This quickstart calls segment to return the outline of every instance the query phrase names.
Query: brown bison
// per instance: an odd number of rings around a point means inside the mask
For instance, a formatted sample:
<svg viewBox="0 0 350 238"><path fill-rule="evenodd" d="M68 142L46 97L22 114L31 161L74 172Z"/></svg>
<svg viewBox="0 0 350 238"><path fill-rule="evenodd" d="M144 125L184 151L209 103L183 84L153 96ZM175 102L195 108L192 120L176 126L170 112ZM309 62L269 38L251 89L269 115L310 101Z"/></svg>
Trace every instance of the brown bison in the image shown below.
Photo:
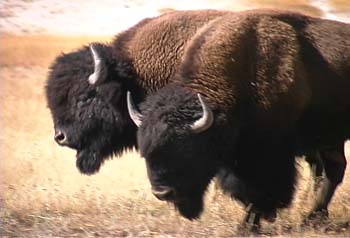
<svg viewBox="0 0 350 238"><path fill-rule="evenodd" d="M130 115L138 127L138 146L142 156L146 159L147 170L152 187L152 191L157 198L172 202L182 215L190 219L197 218L203 210L203 195L209 183L221 168L232 172L238 182L240 200L251 205L246 220L252 222L254 226L259 226L260 217L270 218L277 209L287 207L292 200L295 182L295 157L316 149L320 151L322 159L329 158L324 164L327 177L319 197L312 212L325 211L336 187L342 180L346 164L344 153L344 141L350 137L350 25L343 23L315 18L288 12L265 11L261 10L229 14L212 21L200 30L186 47L182 61L172 82L148 97L141 105L141 113L136 108L129 93L128 104Z"/></svg>

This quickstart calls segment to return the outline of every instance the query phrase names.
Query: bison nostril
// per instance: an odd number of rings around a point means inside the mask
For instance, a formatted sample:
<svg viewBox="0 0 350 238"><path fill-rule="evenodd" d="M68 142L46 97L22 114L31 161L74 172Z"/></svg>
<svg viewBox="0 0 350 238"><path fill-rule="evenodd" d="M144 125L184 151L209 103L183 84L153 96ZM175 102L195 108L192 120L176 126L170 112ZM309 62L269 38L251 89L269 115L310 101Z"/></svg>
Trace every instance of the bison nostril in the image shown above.
<svg viewBox="0 0 350 238"><path fill-rule="evenodd" d="M63 132L59 130L60 131L56 131L54 138L57 143L61 145L62 145L66 144L67 140L66 136Z"/></svg>
<svg viewBox="0 0 350 238"><path fill-rule="evenodd" d="M176 192L174 188L162 186L163 187L152 188L152 193L160 200L175 200L176 194Z"/></svg>

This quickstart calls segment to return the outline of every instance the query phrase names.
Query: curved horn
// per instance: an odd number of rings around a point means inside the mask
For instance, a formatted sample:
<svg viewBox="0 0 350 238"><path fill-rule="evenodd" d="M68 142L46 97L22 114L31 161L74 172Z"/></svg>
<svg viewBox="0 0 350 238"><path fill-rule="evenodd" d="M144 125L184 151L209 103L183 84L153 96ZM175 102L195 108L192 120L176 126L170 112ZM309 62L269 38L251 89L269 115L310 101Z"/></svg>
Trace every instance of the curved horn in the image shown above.
<svg viewBox="0 0 350 238"><path fill-rule="evenodd" d="M142 115L138 110L135 105L132 99L130 91L128 91L127 94L127 106L129 114L131 118L138 128L141 125L143 116Z"/></svg>
<svg viewBox="0 0 350 238"><path fill-rule="evenodd" d="M94 72L89 76L88 80L91 85L94 85L98 80L99 79L102 67L102 61L97 52L93 44L90 45L90 49L94 62Z"/></svg>
<svg viewBox="0 0 350 238"><path fill-rule="evenodd" d="M202 117L196 121L191 125L191 131L195 133L199 133L204 131L206 130L213 124L214 118L212 110L207 106L199 93L197 95L199 100L202 107L203 113Z"/></svg>

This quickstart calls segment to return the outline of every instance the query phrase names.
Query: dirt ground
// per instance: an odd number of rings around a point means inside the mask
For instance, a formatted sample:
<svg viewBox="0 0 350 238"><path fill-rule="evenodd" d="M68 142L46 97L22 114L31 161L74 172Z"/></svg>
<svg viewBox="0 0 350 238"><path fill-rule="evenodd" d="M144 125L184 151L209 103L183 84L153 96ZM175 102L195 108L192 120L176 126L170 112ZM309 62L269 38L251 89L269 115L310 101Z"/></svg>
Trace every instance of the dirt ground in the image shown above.
<svg viewBox="0 0 350 238"><path fill-rule="evenodd" d="M53 131L51 118L45 102L44 87L49 65L58 54L70 51L82 45L94 41L108 41L117 32L129 26L145 16L152 16L171 8L184 9L184 3L171 1L114 1L110 0L86 1L2 0L0 4L0 126L0 178L1 184L0 209L0 237L7 237L151 237L221 237L245 235L237 228L244 214L242 207L222 194L211 186L206 195L206 208L202 217L196 221L189 221L180 217L171 205L156 200L151 193L145 170L144 162L135 151L126 152L122 158L115 158L106 162L98 174L91 176L81 175L75 167L74 151L57 146L53 140ZM267 236L309 237L330 236L350 236L350 170L348 166L343 184L339 187L330 207L330 219L310 226L304 226L302 220L310 209L314 198L313 186L309 170L304 161L298 161L299 181L294 201L291 207L280 212L275 223L263 223L262 235ZM188 8L229 8L233 10L245 9L254 6L263 7L274 5L285 8L291 8L321 16L325 13L322 7L317 8L306 0L276 2L272 1L237 1L234 7L231 1L193 1ZM338 16L350 14L350 6L346 0L330 1L327 14ZM346 156L350 158L350 142L346 146Z"/></svg>

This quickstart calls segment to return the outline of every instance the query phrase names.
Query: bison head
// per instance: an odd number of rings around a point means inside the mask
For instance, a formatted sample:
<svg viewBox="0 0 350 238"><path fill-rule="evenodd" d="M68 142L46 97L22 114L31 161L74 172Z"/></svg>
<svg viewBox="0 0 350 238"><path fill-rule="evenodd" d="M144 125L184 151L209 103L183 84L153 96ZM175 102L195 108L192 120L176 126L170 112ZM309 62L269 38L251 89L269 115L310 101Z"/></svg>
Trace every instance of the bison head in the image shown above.
<svg viewBox="0 0 350 238"><path fill-rule="evenodd" d="M129 118L126 106L125 91L123 81L124 74L120 68L121 63L114 57L112 48L102 44L94 44L76 51L58 56L50 69L46 87L47 102L53 118L55 133L54 138L58 144L72 148L77 151L76 160L76 164L81 173L90 174L97 172L105 159L114 154L122 152L123 149L132 147L136 144L135 132L136 128Z"/></svg>
<svg viewBox="0 0 350 238"><path fill-rule="evenodd" d="M130 115L139 127L138 133L138 143L141 154L145 159L147 168L148 176L152 186L152 192L158 199L172 202L182 215L189 219L197 218L201 214L203 207L203 197L206 189L210 181L217 171L218 165L218 160L216 157L216 147L211 145L215 143L215 135L212 134L214 123L214 113L204 101L201 96L180 87L175 89L170 85L157 92L157 94L149 96L145 102L141 105L141 112L138 111L133 104L130 96L128 96L128 106Z"/></svg>

